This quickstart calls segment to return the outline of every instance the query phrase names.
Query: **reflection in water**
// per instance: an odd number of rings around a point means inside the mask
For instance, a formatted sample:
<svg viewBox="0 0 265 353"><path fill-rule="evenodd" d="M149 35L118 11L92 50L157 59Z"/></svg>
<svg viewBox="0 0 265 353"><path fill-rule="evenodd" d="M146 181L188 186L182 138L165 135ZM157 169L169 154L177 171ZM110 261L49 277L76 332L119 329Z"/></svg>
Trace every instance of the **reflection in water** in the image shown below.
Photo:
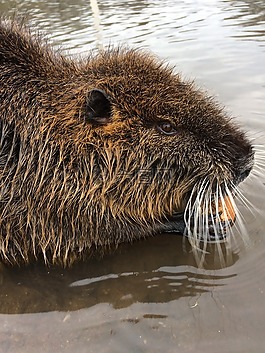
<svg viewBox="0 0 265 353"><path fill-rule="evenodd" d="M234 26L239 25L244 28L244 32L239 32L236 36L241 38L248 39L252 39L261 41L265 41L265 30L264 26L265 20L265 6L263 0L258 1L246 0L223 0L223 2L229 6L224 10L227 11L228 15L225 20L230 22L230 25ZM231 8L236 10L231 12Z"/></svg>
<svg viewBox="0 0 265 353"><path fill-rule="evenodd" d="M91 7L94 19L94 23L96 34L97 41L97 45L96 45L98 49L102 49L103 47L102 43L103 41L102 29L100 21L100 15L99 11L98 4L97 0L90 0Z"/></svg>
<svg viewBox="0 0 265 353"><path fill-rule="evenodd" d="M170 0L163 2L156 2L144 0L131 1L108 0L104 1L91 0L90 2L83 0L48 1L42 2L17 0L0 2L0 10L2 14L12 14L17 13L30 19L38 28L51 33L56 44L65 43L69 49L75 49L86 46L96 47L95 41L106 45L121 42L130 42L141 46L146 45L153 48L157 47L157 40L161 39L162 43L166 39L168 43L174 43L191 41L204 40L201 36L210 34L201 32L204 26L214 31L219 30L215 23L220 20L217 13L225 11L225 21L231 26L242 25L243 31L236 28L237 35L242 38L251 39L257 38L264 41L264 2L247 0L242 1L228 0L210 2L208 7L204 2L191 2L187 0L178 1Z"/></svg>
<svg viewBox="0 0 265 353"><path fill-rule="evenodd" d="M235 275L223 275L215 272L197 269L192 262L192 258L187 254L183 255L182 246L182 237L175 235L164 235L160 237L148 239L130 246L125 244L117 253L107 256L100 260L92 260L82 264L77 264L73 268L64 270L53 267L48 269L40 265L35 265L19 269L5 269L2 274L2 281L0 295L0 313L23 313L53 311L71 311L93 306L102 303L109 303L115 308L127 307L135 303L165 303L185 297L193 297L212 290L216 287L225 285L226 281Z"/></svg>
<svg viewBox="0 0 265 353"><path fill-rule="evenodd" d="M265 8L264 1L262 0L257 1L249 0L223 0L224 3L230 5L228 6L230 7L225 9L229 12L231 11L231 7L236 9L237 10L237 14L233 16L229 17L229 19L240 19L243 21L239 23L244 26L255 26L264 25L265 21Z"/></svg>

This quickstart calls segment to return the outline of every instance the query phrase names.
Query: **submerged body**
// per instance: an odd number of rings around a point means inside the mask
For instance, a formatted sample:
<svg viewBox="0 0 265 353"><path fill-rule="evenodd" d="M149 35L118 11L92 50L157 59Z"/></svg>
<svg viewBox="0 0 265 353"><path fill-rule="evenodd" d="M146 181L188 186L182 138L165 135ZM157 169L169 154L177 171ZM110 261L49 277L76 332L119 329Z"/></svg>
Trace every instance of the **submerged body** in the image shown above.
<svg viewBox="0 0 265 353"><path fill-rule="evenodd" d="M96 249L105 249L126 241L130 241L166 231L185 231L191 239L217 240L225 236L225 228L234 220L233 197L235 188L249 173L253 164L253 150L245 135L214 101L196 88L192 83L183 81L180 76L148 54L133 50L119 49L102 52L83 60L75 61L57 52L22 25L3 21L0 26L0 188L0 256L3 261L13 264L26 262L42 257L46 262L69 264L90 254Z"/></svg>

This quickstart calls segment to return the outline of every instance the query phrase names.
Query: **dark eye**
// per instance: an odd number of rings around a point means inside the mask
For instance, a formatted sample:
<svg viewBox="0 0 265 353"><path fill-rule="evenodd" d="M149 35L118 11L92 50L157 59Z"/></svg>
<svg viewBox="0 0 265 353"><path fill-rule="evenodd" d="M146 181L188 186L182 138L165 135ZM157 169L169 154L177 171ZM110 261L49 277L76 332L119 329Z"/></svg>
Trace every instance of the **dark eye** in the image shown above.
<svg viewBox="0 0 265 353"><path fill-rule="evenodd" d="M159 124L158 123L157 127L159 131L166 135L174 135L178 132L177 131L173 125L169 122L163 122Z"/></svg>

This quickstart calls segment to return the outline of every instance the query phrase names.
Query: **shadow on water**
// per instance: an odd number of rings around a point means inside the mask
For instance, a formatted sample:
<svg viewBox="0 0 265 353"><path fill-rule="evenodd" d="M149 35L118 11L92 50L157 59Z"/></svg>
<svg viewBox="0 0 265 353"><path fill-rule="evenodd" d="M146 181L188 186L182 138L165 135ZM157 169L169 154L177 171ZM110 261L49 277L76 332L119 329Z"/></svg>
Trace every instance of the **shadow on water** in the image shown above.
<svg viewBox="0 0 265 353"><path fill-rule="evenodd" d="M100 303L109 303L115 308L123 308L137 302L146 303L164 303L184 297L193 297L212 290L213 287L224 285L227 279L235 275L218 275L215 270L216 266L209 259L208 264L208 270L198 269L194 262L193 256L183 250L183 238L172 234L160 236L120 247L116 252L99 259L92 259L86 262L75 265L69 269L63 269L56 267L47 268L41 264L36 264L23 268L4 268L1 274L0 307L0 313L13 314L55 311L72 311L93 306ZM237 255L233 256L233 262L237 261Z"/></svg>

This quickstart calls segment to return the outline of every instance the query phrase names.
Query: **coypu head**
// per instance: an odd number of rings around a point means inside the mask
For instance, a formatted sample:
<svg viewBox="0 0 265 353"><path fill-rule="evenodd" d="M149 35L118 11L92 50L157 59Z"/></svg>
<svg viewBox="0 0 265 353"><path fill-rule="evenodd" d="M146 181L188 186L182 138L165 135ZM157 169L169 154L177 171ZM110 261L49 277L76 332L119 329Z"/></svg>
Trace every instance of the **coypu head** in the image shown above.
<svg viewBox="0 0 265 353"><path fill-rule="evenodd" d="M21 25L3 23L0 29L0 92L2 133L1 182L9 180L2 190L5 202L1 203L1 256L8 261L29 261L30 253L37 257L41 254L47 261L68 263L99 247L107 247L153 234L173 231L185 233L196 246L201 240L205 242L222 240L235 219L234 197L239 183L245 179L250 172L253 164L253 150L245 135L212 98L196 88L193 83L185 81L170 68L150 55L137 50L117 49L104 51L76 62L54 51Z"/></svg>
<svg viewBox="0 0 265 353"><path fill-rule="evenodd" d="M120 144L119 150L123 150L127 156L121 165L119 171L128 203L121 209L127 209L134 219L142 219L155 226L156 231L175 231L186 233L192 241L218 241L225 238L227 230L234 223L236 215L234 198L238 184L246 178L252 169L254 152L245 135L225 113L214 100L196 88L193 83L183 81L180 76L148 55L134 51L119 50L104 53L91 60L88 68L100 80L94 84L98 89L91 90L86 114L93 130L99 132L104 140L111 140L113 145ZM105 112L101 111L96 111L105 106ZM124 178L128 183L125 187ZM89 118L91 111L93 116ZM122 200L122 196L116 199Z"/></svg>

